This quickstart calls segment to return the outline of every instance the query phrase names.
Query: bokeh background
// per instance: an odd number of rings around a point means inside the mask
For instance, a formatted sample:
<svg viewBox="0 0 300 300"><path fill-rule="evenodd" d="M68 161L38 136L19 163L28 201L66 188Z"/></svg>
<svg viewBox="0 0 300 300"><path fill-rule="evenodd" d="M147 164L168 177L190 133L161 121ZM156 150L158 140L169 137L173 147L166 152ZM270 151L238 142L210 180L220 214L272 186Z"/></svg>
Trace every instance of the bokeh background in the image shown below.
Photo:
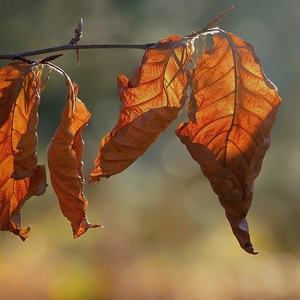
<svg viewBox="0 0 300 300"><path fill-rule="evenodd" d="M9 1L1 0L0 19L0 53L18 52L61 45L69 42L80 18L84 19L84 35L81 43L142 43L155 42L172 34L184 35L201 28L212 18L230 6L235 5L234 10L219 24L223 29L236 34L253 45L267 75L277 86L283 101L276 123L272 131L272 144L264 160L262 172L255 182L255 193L248 219L255 250L261 252L256 256L249 255L240 248L232 233L223 211L209 184L174 133L176 125L187 117L183 114L139 160L121 174L101 181L99 185L85 186L85 194L89 202L88 216L90 221L102 223L105 229L92 229L74 241L69 223L61 214L56 197L50 184L45 195L31 198L23 208L23 226L32 225L31 237L25 242L7 232L0 232L0 299L73 299L133 300L164 299L232 299L246 300L263 299L299 299L300 291L300 96L300 17L300 1L294 0L141 0L93 0ZM117 123L119 101L116 86L116 75L121 73L131 77L143 54L143 50L82 50L80 67L76 67L76 53L66 51L64 56L55 61L79 86L79 97L91 111L92 118L84 136L85 141L84 170L87 179L99 146L100 139ZM41 98L39 130L39 164L46 163L46 147L59 123L67 92L64 79L58 74L53 73ZM0 61L1 67L10 62Z"/></svg>

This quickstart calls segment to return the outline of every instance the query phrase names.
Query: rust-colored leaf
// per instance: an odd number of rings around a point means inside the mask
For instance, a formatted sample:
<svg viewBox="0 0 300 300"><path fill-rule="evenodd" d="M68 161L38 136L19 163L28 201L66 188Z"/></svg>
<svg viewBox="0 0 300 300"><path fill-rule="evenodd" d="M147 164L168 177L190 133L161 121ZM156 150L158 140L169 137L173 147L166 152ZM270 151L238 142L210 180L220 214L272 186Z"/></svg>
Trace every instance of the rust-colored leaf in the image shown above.
<svg viewBox="0 0 300 300"><path fill-rule="evenodd" d="M36 129L38 121L38 115L37 111L40 100L40 83L41 71L38 66L31 65L23 63L13 63L1 69L0 70L0 106L1 110L0 119L0 208L0 230L5 230L10 231L19 236L24 240L29 236L29 228L25 229L20 228L21 224L21 209L25 201L34 195L40 195L44 193L46 188L46 180L45 171L43 166L37 166L37 156L36 152L37 142L37 136Z"/></svg>
<svg viewBox="0 0 300 300"><path fill-rule="evenodd" d="M45 191L47 186L46 181L46 174L44 165L38 165L34 171L32 176L22 179L18 180L11 178L2 178L5 180L1 180L0 197L1 208L0 209L0 231L10 231L16 235L20 236L23 241L27 239L30 233L30 227L25 228L21 228L21 209L26 201L34 195L38 196L43 195ZM1 179L3 174L5 170L1 170Z"/></svg>
<svg viewBox="0 0 300 300"><path fill-rule="evenodd" d="M181 36L172 36L157 43L153 48L147 49L143 58L141 65L136 68L133 78L129 80L123 75L118 75L118 91L121 103L120 108L120 113L118 122L114 129L102 139L99 152L95 162L95 167L91 173L91 182L98 182L101 177L109 177L122 171L130 165L147 150L163 131L167 129L173 120L178 116L187 97L186 87L187 83L186 68L191 59L191 54L189 49L181 41Z"/></svg>
<svg viewBox="0 0 300 300"><path fill-rule="evenodd" d="M71 222L74 238L78 237L84 233L90 228L98 227L102 225L89 223L87 219L86 212L88 204L83 192L83 187L84 179L82 169L83 141L81 135L87 124L90 118L90 114L86 107L77 97L77 87L75 83L73 88L67 80L69 89L68 102L61 116L61 123L49 145L48 150L48 162L52 186L58 197L61 210L65 217Z"/></svg>
<svg viewBox="0 0 300 300"><path fill-rule="evenodd" d="M263 158L270 144L270 131L275 119L281 101L276 88L265 76L252 46L230 33L220 32L213 37L213 48L205 50L195 69L191 72L192 80L192 89L191 102L198 106L190 105L190 121L186 123L181 123L176 130L176 134L186 146L192 157L200 164L202 172L209 180L214 191L219 197L220 202L225 209L226 215L231 225L233 231L243 249L250 253L255 253L251 242L246 217L248 211L250 207L253 195L253 182L260 172Z"/></svg>
<svg viewBox="0 0 300 300"><path fill-rule="evenodd" d="M28 64L14 63L0 69L0 129L8 117L21 89L24 78L28 70Z"/></svg>

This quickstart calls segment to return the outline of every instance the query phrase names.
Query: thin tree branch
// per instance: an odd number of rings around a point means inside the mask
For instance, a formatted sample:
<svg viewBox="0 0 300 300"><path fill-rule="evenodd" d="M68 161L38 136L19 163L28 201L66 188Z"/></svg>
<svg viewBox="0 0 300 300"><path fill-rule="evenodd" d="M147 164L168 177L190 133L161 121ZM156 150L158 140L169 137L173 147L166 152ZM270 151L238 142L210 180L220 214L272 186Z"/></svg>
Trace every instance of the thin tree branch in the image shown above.
<svg viewBox="0 0 300 300"><path fill-rule="evenodd" d="M59 46L48 48L23 52L4 54L0 54L0 59L19 60L30 63L35 62L34 60L29 60L24 57L39 55L54 52L69 50L76 50L77 54L77 65L79 62L79 50L82 49L140 49L144 50L153 46L157 43L135 44L77 44L82 36L83 22L82 18L81 18L75 31L75 37L67 44ZM200 31L194 32L188 35L183 37L183 39L193 39L206 32L214 31L212 27L218 23L232 10L233 6L232 6L226 10L213 19L203 27ZM59 56L52 56L46 59L48 60L46 61L54 59Z"/></svg>
<svg viewBox="0 0 300 300"><path fill-rule="evenodd" d="M23 52L4 54L0 54L0 59L18 60L23 57L33 56L38 55L55 52L68 50L83 49L140 49L144 50L151 47L155 45L157 43L148 43L146 44L79 44L81 45L75 44L74 45L68 44L54 47Z"/></svg>

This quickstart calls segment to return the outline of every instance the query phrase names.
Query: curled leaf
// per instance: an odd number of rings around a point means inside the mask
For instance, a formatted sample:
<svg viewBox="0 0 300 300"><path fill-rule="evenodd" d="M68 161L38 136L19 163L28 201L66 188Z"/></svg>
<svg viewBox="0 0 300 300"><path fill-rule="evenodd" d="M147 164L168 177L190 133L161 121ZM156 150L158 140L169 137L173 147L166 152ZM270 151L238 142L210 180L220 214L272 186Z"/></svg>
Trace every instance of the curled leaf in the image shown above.
<svg viewBox="0 0 300 300"><path fill-rule="evenodd" d="M46 178L44 166L37 166L37 156L36 152L37 140L38 107L40 100L40 85L41 69L37 66L31 65L24 63L14 63L0 69L0 102L1 106L0 123L1 124L0 133L0 230L8 230L19 236L24 240L29 236L29 228L25 229L21 229L21 209L25 201L34 195L40 195L44 193L46 188Z"/></svg>
<svg viewBox="0 0 300 300"><path fill-rule="evenodd" d="M180 36L172 36L159 42L151 48L147 49L142 59L141 65L136 68L133 78L130 80L123 75L118 75L118 91L121 103L118 123L113 130L102 139L99 152L95 162L95 167L91 172L91 182L98 182L101 177L109 177L122 171L130 165L148 149L153 142L157 140L161 133L168 128L173 120L178 117L187 97L187 82L186 69L191 59L191 55L190 51L182 41Z"/></svg>
<svg viewBox="0 0 300 300"><path fill-rule="evenodd" d="M25 228L21 228L21 209L26 201L34 195L38 196L43 195L45 191L47 186L46 181L46 174L44 165L38 165L34 172L32 176L20 180L16 180L12 178L7 179L3 185L1 185L0 194L0 199L2 205L0 211L0 229L3 231L10 231L16 235L20 236L23 241L27 239L29 235L30 231L30 227Z"/></svg>
<svg viewBox="0 0 300 300"><path fill-rule="evenodd" d="M53 188L58 197L61 210L65 217L71 222L74 238L78 237L87 231L90 228L99 227L102 225L89 223L87 219L86 212L88 204L83 192L83 185L84 181L82 169L83 141L81 135L87 124L90 118L90 114L86 107L77 97L77 85L71 86L67 80L67 84L69 88L68 101L61 117L61 123L49 145L48 150L48 162L51 180Z"/></svg>
<svg viewBox="0 0 300 300"><path fill-rule="evenodd" d="M275 119L281 101L276 88L266 77L252 46L232 34L221 31L213 37L213 47L205 51L191 74L192 79L191 84L192 88L191 101L196 103L198 109L190 111L190 122L182 123L176 128L176 133L180 139L186 146L192 157L200 164L202 172L209 180L214 191L219 197L220 203L225 209L226 215L231 225L233 232L244 250L250 253L255 254L250 238L246 216L252 202L254 181L260 172L263 158L270 144L270 131Z"/></svg>

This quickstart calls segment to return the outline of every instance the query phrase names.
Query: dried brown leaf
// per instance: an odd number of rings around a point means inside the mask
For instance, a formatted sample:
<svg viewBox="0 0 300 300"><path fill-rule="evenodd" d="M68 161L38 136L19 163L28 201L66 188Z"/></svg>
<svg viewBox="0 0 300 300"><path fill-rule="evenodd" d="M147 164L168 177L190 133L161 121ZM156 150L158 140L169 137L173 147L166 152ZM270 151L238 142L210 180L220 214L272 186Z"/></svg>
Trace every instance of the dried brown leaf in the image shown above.
<svg viewBox="0 0 300 300"><path fill-rule="evenodd" d="M176 130L176 134L186 146L192 157L200 164L202 172L209 180L214 191L219 197L220 202L225 209L226 215L231 225L233 231L243 249L250 253L255 253L250 238L246 216L252 202L254 181L260 172L263 158L270 144L270 131L275 119L281 101L276 88L266 77L252 46L230 33L220 32L213 37L213 47L204 52L195 69L191 72L192 80L192 90L191 101L196 103L197 109L190 110L190 121L186 123L181 123Z"/></svg>
<svg viewBox="0 0 300 300"><path fill-rule="evenodd" d="M41 70L38 66L34 66L23 63L14 63L0 69L0 102L1 106L0 123L0 199L0 230L8 230L18 235L24 240L28 237L29 229L21 229L21 209L25 201L34 195L40 195L44 193L46 188L46 178L43 166L37 166L37 156L36 152L37 142L37 135L36 131L38 120L38 115L37 111L40 100L40 84Z"/></svg>
<svg viewBox="0 0 300 300"><path fill-rule="evenodd" d="M92 224L88 222L86 214L88 204L84 194L83 188L84 180L82 169L83 141L81 135L87 124L90 118L90 114L86 107L77 97L77 85L71 86L67 80L69 89L68 102L61 116L61 123L49 145L48 150L48 162L52 186L58 197L61 210L65 217L71 222L74 238L78 237L87 231L87 229L102 226L99 224Z"/></svg>
<svg viewBox="0 0 300 300"><path fill-rule="evenodd" d="M123 75L118 75L118 91L121 102L119 119L117 124L113 130L102 139L99 152L95 162L95 167L91 173L91 182L98 182L101 177L109 177L122 171L130 165L147 150L150 146L171 123L178 116L187 97L187 82L186 69L191 59L191 54L189 49L181 41L181 36L172 36L157 43L154 47L147 49L142 59L141 65L136 68L133 78L129 80Z"/></svg>

